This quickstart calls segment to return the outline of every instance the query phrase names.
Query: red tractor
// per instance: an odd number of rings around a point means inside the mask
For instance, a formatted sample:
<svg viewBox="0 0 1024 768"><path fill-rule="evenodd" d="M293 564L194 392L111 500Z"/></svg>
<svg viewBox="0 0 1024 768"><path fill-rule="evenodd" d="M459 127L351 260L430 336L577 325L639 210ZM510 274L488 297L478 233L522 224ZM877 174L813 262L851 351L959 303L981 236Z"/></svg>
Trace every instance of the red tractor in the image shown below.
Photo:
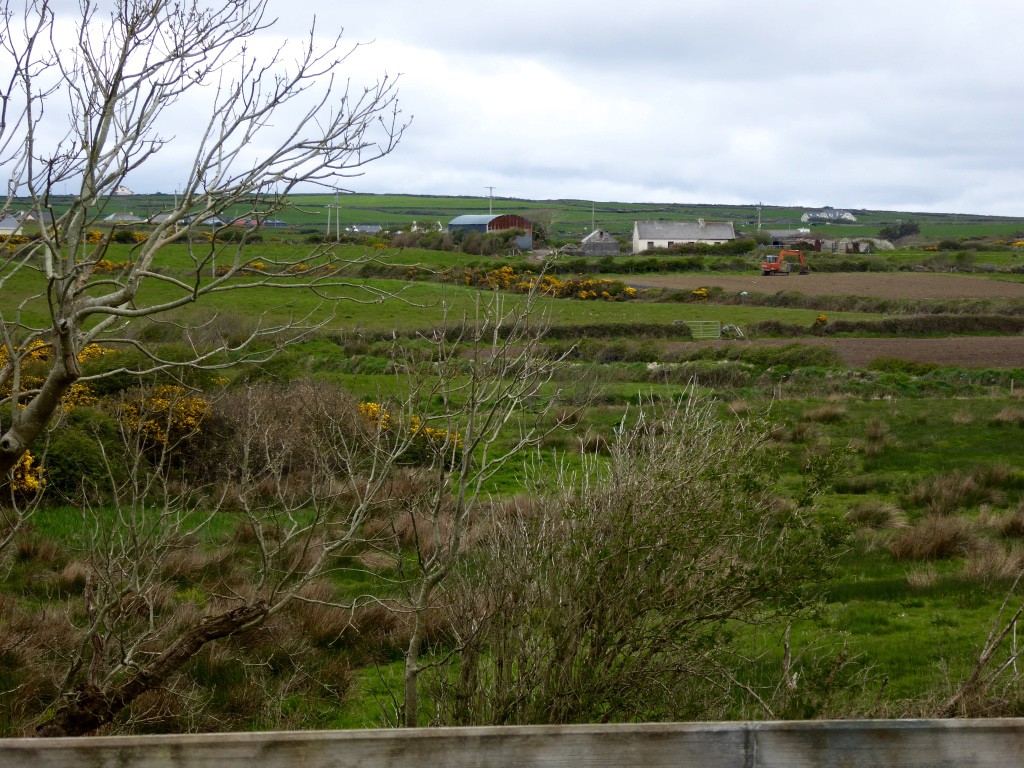
<svg viewBox="0 0 1024 768"><path fill-rule="evenodd" d="M798 274L803 275L811 274L802 250L781 250L777 255L769 255L761 264L762 275L767 276L779 274L788 275L792 272L794 259L800 263Z"/></svg>

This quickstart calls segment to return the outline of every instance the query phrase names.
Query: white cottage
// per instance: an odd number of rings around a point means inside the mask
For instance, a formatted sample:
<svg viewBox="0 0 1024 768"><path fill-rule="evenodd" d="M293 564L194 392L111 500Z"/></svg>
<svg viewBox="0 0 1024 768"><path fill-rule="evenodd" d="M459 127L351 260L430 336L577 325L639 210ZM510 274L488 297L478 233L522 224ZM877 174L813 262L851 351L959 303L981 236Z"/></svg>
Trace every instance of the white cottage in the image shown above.
<svg viewBox="0 0 1024 768"><path fill-rule="evenodd" d="M658 248L669 248L675 245L693 243L719 244L735 240L736 233L732 222L708 222L700 218L697 222L650 222L638 221L634 222L633 241L633 254Z"/></svg>

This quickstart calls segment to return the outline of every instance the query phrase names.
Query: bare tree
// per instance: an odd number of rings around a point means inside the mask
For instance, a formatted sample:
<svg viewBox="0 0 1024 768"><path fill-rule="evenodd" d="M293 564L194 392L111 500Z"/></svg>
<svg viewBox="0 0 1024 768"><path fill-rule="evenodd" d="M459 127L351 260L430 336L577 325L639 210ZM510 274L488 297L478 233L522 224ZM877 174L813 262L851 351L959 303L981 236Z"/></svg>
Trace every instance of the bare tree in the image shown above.
<svg viewBox="0 0 1024 768"><path fill-rule="evenodd" d="M453 320L447 317L431 338L427 354L406 361L398 373L411 383L410 393L388 408L389 427L379 429L388 456L402 457L416 451L424 486L392 518L391 536L387 537L402 593L390 606L411 616L412 626L405 657L402 721L408 728L419 725L421 672L445 663L459 648L441 659L422 660L431 613L447 600L443 584L465 554L466 544L497 473L513 469L511 462L524 460L552 431L564 427L552 415L561 387L553 381L568 352L553 356L541 344L547 324L533 311L536 295L528 295L525 302L506 302L499 293L475 304L475 314ZM410 548L416 557L406 556Z"/></svg>
<svg viewBox="0 0 1024 768"><path fill-rule="evenodd" d="M0 20L0 45L8 78L0 84L0 168L7 178L6 211L23 199L40 222L39 238L4 251L0 259L0 293L23 298L0 313L0 403L9 405L9 415L0 428L0 475L7 474L52 418L62 397L81 376L80 350L96 341L142 345L124 331L135 320L164 314L210 295L260 287L311 289L330 300L347 286L335 277L330 250L252 270L243 242L230 248L202 235L212 220L241 205L259 225L286 204L286 196L302 184L334 182L393 152L407 124L398 110L395 79L386 76L366 88L351 87L341 72L356 46L344 48L338 36L321 47L314 26L304 42L277 50L264 60L254 55L256 37L273 27L264 0L225 0L208 7L200 0L128 0L108 4L100 0L80 0L73 37L51 0L29 0L20 16L8 6ZM124 262L105 272L101 267L111 239L89 233L111 208L111 193L137 172L172 151L182 171L175 198ZM41 344L50 351L43 380L27 384L20 378L21 362ZM163 265L168 245L186 249L185 266ZM169 134L173 121L199 129L188 142ZM189 364L209 363L215 350L198 347ZM244 346L281 329L261 327L240 343ZM194 99L201 95L211 99L197 122ZM150 350L153 369L182 363L162 359ZM301 281L290 275L300 261L311 268ZM54 196L67 188L75 191L58 207ZM370 291L364 300L381 299Z"/></svg>

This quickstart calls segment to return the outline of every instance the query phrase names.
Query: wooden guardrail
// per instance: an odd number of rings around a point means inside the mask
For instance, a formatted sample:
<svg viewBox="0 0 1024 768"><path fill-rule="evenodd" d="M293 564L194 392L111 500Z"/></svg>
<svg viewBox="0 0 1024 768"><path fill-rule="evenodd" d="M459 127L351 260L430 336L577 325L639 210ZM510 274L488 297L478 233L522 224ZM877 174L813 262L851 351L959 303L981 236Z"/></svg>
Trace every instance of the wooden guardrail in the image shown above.
<svg viewBox="0 0 1024 768"><path fill-rule="evenodd" d="M1024 719L709 723L504 727L308 732L205 734L159 736L0 740L0 765L4 768L219 768L239 766L258 768L482 768L538 766L676 768L801 768L841 766L847 768L1008 768L1024 764Z"/></svg>

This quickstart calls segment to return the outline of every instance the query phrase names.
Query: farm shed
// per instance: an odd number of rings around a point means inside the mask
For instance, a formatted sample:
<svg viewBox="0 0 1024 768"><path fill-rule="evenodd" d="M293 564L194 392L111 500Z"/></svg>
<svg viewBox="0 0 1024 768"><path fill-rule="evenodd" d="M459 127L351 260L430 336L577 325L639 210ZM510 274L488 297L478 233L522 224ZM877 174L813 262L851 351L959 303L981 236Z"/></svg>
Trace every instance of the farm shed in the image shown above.
<svg viewBox="0 0 1024 768"><path fill-rule="evenodd" d="M669 248L678 244L696 243L719 244L736 240L735 228L732 222L708 222L700 218L697 222L655 222L635 221L633 233L633 254L658 248Z"/></svg>
<svg viewBox="0 0 1024 768"><path fill-rule="evenodd" d="M475 231L483 233L493 233L516 229L522 229L526 233L516 238L516 243L519 248L532 250L532 222L525 218L514 214L484 215L461 215L451 220L448 225L448 232L453 233L457 231Z"/></svg>
<svg viewBox="0 0 1024 768"><path fill-rule="evenodd" d="M618 255L619 251L619 244L615 237L608 232L603 230L596 230L583 238L581 242L581 249L584 256L611 256Z"/></svg>

